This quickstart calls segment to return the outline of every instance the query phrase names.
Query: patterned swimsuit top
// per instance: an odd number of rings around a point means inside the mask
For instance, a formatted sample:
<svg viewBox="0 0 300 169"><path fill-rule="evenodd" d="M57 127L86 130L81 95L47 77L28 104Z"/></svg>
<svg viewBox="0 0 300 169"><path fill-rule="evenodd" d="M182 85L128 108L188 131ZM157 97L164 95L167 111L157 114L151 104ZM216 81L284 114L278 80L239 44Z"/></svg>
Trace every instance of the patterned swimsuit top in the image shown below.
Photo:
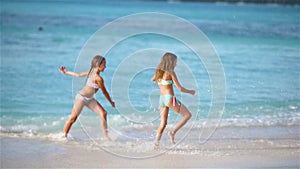
<svg viewBox="0 0 300 169"><path fill-rule="evenodd" d="M88 77L86 84L86 85L95 89L99 89L100 88L96 83L92 82L93 81L89 78Z"/></svg>
<svg viewBox="0 0 300 169"><path fill-rule="evenodd" d="M172 85L174 83L173 80L168 80L160 79L157 81L158 85Z"/></svg>

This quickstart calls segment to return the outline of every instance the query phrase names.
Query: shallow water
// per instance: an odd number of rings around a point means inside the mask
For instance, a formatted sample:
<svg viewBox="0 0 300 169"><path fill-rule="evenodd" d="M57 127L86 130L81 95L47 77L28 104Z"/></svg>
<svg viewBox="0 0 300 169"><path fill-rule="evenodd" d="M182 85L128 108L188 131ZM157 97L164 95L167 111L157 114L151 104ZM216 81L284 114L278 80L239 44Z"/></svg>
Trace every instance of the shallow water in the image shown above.
<svg viewBox="0 0 300 169"><path fill-rule="evenodd" d="M171 51L177 54L181 61L175 71L184 86L193 87L200 96L199 100L192 98L184 103L189 104L193 117L187 128L197 127L201 128L204 124L213 127L218 124L222 127L281 126L299 126L300 114L300 39L299 6L245 5L232 4L198 3L138 2L134 1L95 1L88 3L78 0L75 4L68 1L52 2L26 1L3 1L1 7L1 104L1 124L0 128L2 134L41 135L56 134L60 132L71 111L74 95L83 85L85 80L62 76L57 70L57 66L64 65L70 70L77 70L79 53L86 42L97 30L106 24L120 17L140 12L161 12L171 14L182 18L192 23L205 33L215 48L221 60L226 80L226 93L225 110L221 119L210 119L208 112L211 105L212 98L210 78L202 62L194 59L195 54L187 47L181 43L171 38L153 34L146 34L130 37L116 45L107 55L107 68L103 75L108 91L112 89L111 83L115 72L122 61L136 52L143 49L156 48ZM121 111L111 108L100 92L95 96L108 112L108 122L110 129L126 133L125 141L131 134L141 139L144 132L151 137L147 141L151 140L159 123L158 100L157 86L149 81L155 70L138 63L132 63L132 67L122 70L120 74L124 79L117 79L121 82L127 78L127 73L134 69L135 64L147 68L132 79L128 89L128 97L135 112L121 103L115 103L121 107ZM77 133L85 129L91 132L93 137L100 138L99 117L88 109L84 109L78 123L73 127L71 132ZM171 111L168 123L171 127L179 120L180 116ZM183 67L184 63L189 67L195 79L187 79ZM142 133L123 131L123 127L133 129L140 129ZM85 140L85 134L78 134L75 139ZM143 61L151 60L161 56L150 56ZM182 95L176 90L176 94L179 98L188 96ZM90 59L85 59L87 64L83 68L88 68ZM123 95L121 90L119 95L112 95L116 98ZM153 23L149 20L146 24L158 26ZM38 31L38 27L43 27L43 31ZM119 31L127 31L126 26ZM191 85L196 80L197 86ZM177 25L179 32L181 25Z"/></svg>

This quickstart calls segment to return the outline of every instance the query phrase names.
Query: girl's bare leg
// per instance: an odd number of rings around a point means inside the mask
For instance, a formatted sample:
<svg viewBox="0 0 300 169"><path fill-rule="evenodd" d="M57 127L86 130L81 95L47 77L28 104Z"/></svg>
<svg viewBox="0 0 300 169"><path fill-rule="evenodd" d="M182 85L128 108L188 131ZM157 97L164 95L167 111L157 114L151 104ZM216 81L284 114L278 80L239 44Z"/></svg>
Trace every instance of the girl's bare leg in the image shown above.
<svg viewBox="0 0 300 169"><path fill-rule="evenodd" d="M109 136L108 138L107 123L107 113L103 107L102 107L100 103L99 103L94 99L92 100L91 100L87 106L90 109L100 116L101 125L103 137L105 139L110 140Z"/></svg>
<svg viewBox="0 0 300 169"><path fill-rule="evenodd" d="M171 108L176 112L182 115L183 117L177 124L172 131L171 130L168 134L170 138L172 144L175 144L174 138L177 131L185 125L188 120L192 117L192 115L188 109L187 109L185 105L181 103L180 105L176 104L174 107L172 104L167 105Z"/></svg>
<svg viewBox="0 0 300 169"><path fill-rule="evenodd" d="M73 106L71 115L68 120L65 124L63 131L65 137L67 137L67 133L68 134L71 127L76 120L80 114L85 104L84 101L83 101L79 99L75 99L74 104Z"/></svg>
<svg viewBox="0 0 300 169"><path fill-rule="evenodd" d="M168 107L161 107L160 110L160 114L161 122L159 127L157 131L157 135L156 136L154 149L158 149L159 143L160 140L163 132L167 124L167 121L169 109Z"/></svg>

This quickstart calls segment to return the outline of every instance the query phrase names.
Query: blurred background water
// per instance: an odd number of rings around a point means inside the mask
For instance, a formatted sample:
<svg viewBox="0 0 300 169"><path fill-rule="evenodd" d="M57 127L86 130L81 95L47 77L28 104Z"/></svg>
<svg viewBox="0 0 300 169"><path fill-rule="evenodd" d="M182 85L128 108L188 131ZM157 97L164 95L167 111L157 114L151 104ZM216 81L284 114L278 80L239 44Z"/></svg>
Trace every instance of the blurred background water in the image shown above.
<svg viewBox="0 0 300 169"><path fill-rule="evenodd" d="M226 79L226 96L225 109L220 126L274 126L279 125L290 126L299 125L300 113L300 6L292 6L243 4L211 3L173 3L162 1L89 1L77 0L72 2L67 0L55 1L38 1L1 1L1 128L1 132L46 132L60 132L71 111L73 103L72 78L61 75L56 68L61 65L65 65L69 70L74 70L79 53L86 42L98 29L117 18L136 13L149 12L158 12L172 14L191 22L204 32L216 49L223 65ZM197 92L201 95L201 101L195 105L200 107L199 112L192 112L198 116L193 119L199 126L206 119L211 101L210 84L209 77L202 63L195 63L186 47L173 39L156 35L148 34L131 38L115 47L107 57L107 69L103 74L106 86L110 92L113 74L122 59L138 50L145 48L164 48L173 52L191 68L198 84ZM133 106L143 110L148 110L151 105L148 100L151 91L159 88L149 81L155 70L146 70L143 74L137 75L129 89L129 96ZM109 113L108 122L111 127L132 126L136 125L110 106L100 92L95 96ZM82 114L82 122L89 127L99 129L98 117L85 108ZM173 124L179 116L171 112L169 124ZM143 125L145 127L159 124L159 119ZM148 117L158 118L158 112L149 112ZM189 86L189 80L183 80L183 86ZM138 118L146 114L132 114ZM179 80L185 78L179 73ZM76 124L74 128L80 128L80 124Z"/></svg>

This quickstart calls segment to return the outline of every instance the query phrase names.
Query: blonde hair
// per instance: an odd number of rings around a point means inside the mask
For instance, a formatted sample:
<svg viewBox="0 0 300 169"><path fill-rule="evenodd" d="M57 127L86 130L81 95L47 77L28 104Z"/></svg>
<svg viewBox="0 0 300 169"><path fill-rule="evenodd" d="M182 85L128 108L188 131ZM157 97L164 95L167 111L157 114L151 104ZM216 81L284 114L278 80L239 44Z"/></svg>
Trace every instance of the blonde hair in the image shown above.
<svg viewBox="0 0 300 169"><path fill-rule="evenodd" d="M90 73L91 73L92 69L97 67L100 66L104 59L105 61L105 58L104 57L100 55L95 55L97 56L94 56L91 62L91 68L90 69L87 77L89 77Z"/></svg>
<svg viewBox="0 0 300 169"><path fill-rule="evenodd" d="M175 61L177 60L177 56L174 54L168 52L166 53L165 53L161 59L161 61L156 69L155 75L155 79L156 81L160 79L162 79L163 76L165 72L172 73L174 71L175 65Z"/></svg>

